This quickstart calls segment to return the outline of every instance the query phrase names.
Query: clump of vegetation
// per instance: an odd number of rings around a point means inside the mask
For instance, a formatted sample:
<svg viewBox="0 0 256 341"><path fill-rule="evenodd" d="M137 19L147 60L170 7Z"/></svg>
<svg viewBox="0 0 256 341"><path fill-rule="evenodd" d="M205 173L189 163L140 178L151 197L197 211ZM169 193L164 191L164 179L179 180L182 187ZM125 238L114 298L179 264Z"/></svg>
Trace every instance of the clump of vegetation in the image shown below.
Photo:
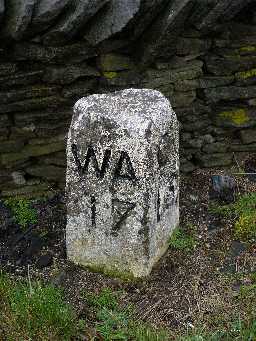
<svg viewBox="0 0 256 341"><path fill-rule="evenodd" d="M196 241L193 235L186 233L183 229L179 228L176 228L173 232L171 236L169 241L169 245L173 248L179 250L188 251L188 252L193 250L194 249L196 245Z"/></svg>
<svg viewBox="0 0 256 341"><path fill-rule="evenodd" d="M16 223L20 225L22 228L26 228L29 224L33 224L37 223L37 214L36 209L33 208L30 200L22 198L9 198L11 199L6 199L4 202L6 206L10 209L14 217Z"/></svg>
<svg viewBox="0 0 256 341"><path fill-rule="evenodd" d="M76 332L75 314L70 305L64 302L62 291L50 285L43 286L39 283L34 284L30 284L26 282L14 282L4 275L0 273L0 304L1 308L0 331L0 339L13 341L16 340L70 340L72 336L75 336Z"/></svg>
<svg viewBox="0 0 256 341"><path fill-rule="evenodd" d="M250 193L239 197L235 203L227 205L221 206L211 207L211 212L219 214L227 218L234 219L234 223L235 237L240 240L252 242L256 240L256 193Z"/></svg>
<svg viewBox="0 0 256 341"><path fill-rule="evenodd" d="M133 312L130 306L126 309L122 308L118 302L118 292L113 293L110 288L104 288L99 295L91 294L86 296L87 303L93 308L97 322L95 327L96 331L105 341L120 340L154 341L163 341L168 340L168 333L162 329L158 331L151 327L141 322L135 321L133 317Z"/></svg>

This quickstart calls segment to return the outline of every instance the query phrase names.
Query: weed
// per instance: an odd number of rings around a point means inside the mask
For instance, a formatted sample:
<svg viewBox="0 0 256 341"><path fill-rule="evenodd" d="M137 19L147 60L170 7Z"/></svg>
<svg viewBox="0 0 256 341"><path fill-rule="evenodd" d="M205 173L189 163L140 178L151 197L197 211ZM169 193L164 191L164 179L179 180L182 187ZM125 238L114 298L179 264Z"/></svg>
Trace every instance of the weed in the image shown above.
<svg viewBox="0 0 256 341"><path fill-rule="evenodd" d="M210 207L209 211L212 213L216 213L221 215L226 218L230 218L234 220L234 226L235 238L244 241L253 242L256 238L256 193L250 193L239 197L235 203L227 205L221 206L216 206Z"/></svg>
<svg viewBox="0 0 256 341"><path fill-rule="evenodd" d="M58 289L49 285L44 286L39 283L32 285L32 291L26 282L21 282L15 283L0 273L0 301L1 305L0 334L0 339L9 341L20 340L70 340L75 334L76 330L75 315L70 305L64 302L62 292Z"/></svg>
<svg viewBox="0 0 256 341"><path fill-rule="evenodd" d="M171 236L169 241L169 245L175 249L180 250L188 251L192 251L194 248L196 244L196 242L193 236L186 233L182 229L178 228L176 228L173 232Z"/></svg>
<svg viewBox="0 0 256 341"><path fill-rule="evenodd" d="M37 213L35 209L32 206L30 201L26 199L22 198L23 199L15 198L9 198L11 199L6 199L4 202L7 207L11 210L14 217L16 223L20 225L22 228L26 228L29 224L35 224L37 221Z"/></svg>

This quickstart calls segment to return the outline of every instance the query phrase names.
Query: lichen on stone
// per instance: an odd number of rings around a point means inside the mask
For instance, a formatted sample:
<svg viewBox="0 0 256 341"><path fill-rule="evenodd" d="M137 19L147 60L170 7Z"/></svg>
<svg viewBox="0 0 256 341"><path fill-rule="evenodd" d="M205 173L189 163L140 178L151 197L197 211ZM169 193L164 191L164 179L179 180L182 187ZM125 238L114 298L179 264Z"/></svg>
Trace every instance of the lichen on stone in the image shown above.
<svg viewBox="0 0 256 341"><path fill-rule="evenodd" d="M105 78L110 79L116 78L118 74L117 72L104 72L103 74Z"/></svg>
<svg viewBox="0 0 256 341"><path fill-rule="evenodd" d="M256 68L246 71L236 73L236 79L242 80L254 77L256 77Z"/></svg>
<svg viewBox="0 0 256 341"><path fill-rule="evenodd" d="M228 111L224 111L219 114L219 117L225 120L226 119L239 126L244 124L248 122L249 120L249 118L245 109L239 108L241 109L232 110Z"/></svg>
<svg viewBox="0 0 256 341"><path fill-rule="evenodd" d="M255 52L256 50L256 46L243 46L245 47L241 47L239 50L239 52Z"/></svg>

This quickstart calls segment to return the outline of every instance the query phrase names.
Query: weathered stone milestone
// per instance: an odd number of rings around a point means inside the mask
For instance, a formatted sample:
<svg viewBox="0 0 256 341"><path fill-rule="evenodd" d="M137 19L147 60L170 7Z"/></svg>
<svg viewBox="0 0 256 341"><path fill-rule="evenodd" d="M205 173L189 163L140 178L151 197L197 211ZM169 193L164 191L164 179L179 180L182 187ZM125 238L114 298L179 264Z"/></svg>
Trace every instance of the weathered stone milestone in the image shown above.
<svg viewBox="0 0 256 341"><path fill-rule="evenodd" d="M177 226L179 216L178 193L178 122L169 102L160 92L146 89L129 89L109 94L93 95L78 101L74 108L74 114L69 133L67 152L67 169L66 190L68 211L66 237L68 258L78 264L88 266L94 269L124 276L142 277L148 275L155 263L167 249L170 233Z"/></svg>

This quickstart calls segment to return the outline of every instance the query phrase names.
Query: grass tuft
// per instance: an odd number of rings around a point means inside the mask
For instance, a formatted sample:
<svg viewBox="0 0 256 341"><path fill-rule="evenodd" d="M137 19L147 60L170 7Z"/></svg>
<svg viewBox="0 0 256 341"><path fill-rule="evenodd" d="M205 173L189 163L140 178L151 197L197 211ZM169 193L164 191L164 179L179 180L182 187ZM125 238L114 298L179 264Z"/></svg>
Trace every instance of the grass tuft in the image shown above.
<svg viewBox="0 0 256 341"><path fill-rule="evenodd" d="M22 198L12 198L4 200L4 203L11 211L14 217L15 222L21 226L22 228L26 228L29 224L33 224L37 223L37 213L35 209L33 208L30 200Z"/></svg>
<svg viewBox="0 0 256 341"><path fill-rule="evenodd" d="M169 243L170 246L175 249L185 251L192 251L196 245L196 242L193 236L191 235L190 235L180 228L176 228L173 232L170 238Z"/></svg>
<svg viewBox="0 0 256 341"><path fill-rule="evenodd" d="M63 294L61 290L49 285L44 286L39 283L33 284L31 288L26 282L19 282L15 283L4 275L0 274L0 302L2 313L0 321L0 339L9 341L20 340L69 340L75 335L76 331L75 314L70 305L64 302Z"/></svg>

